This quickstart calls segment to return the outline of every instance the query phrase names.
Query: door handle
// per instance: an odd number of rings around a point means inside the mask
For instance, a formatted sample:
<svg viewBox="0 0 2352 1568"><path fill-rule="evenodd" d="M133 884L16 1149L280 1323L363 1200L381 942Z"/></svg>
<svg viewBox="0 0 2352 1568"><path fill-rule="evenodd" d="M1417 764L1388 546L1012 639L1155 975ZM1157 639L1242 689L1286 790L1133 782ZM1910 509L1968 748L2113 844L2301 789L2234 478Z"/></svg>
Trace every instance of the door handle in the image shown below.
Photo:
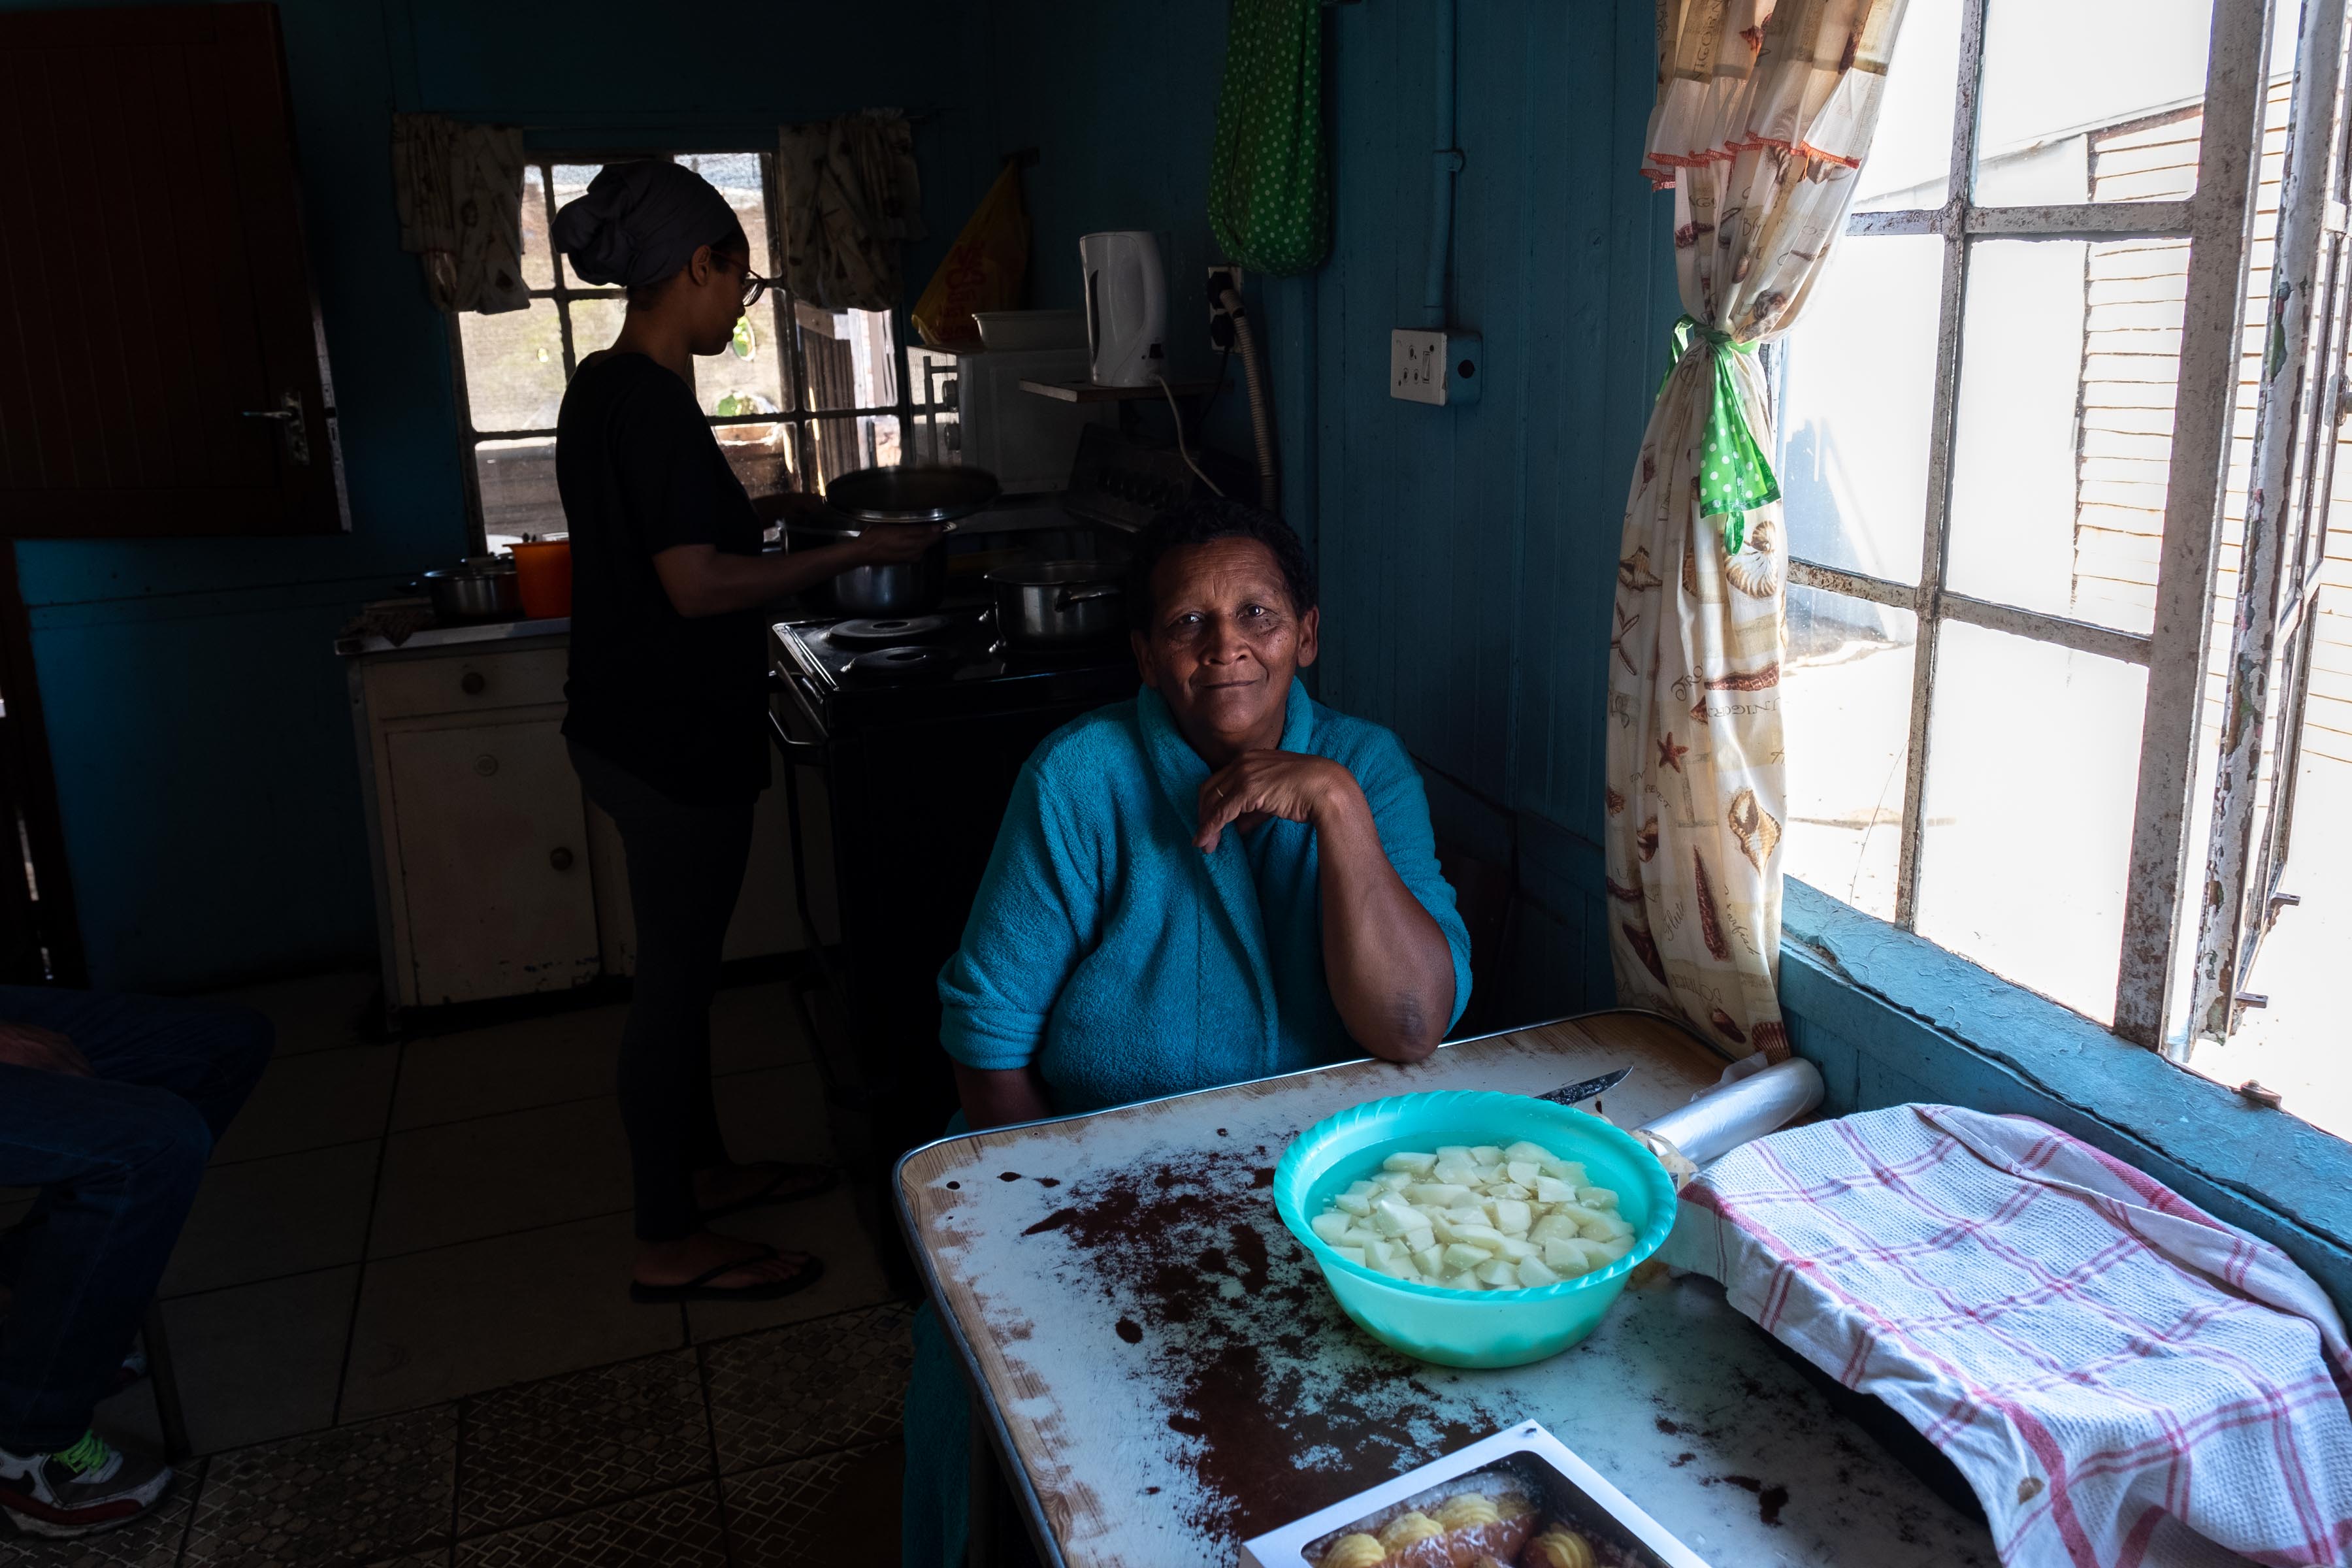
<svg viewBox="0 0 2352 1568"><path fill-rule="evenodd" d="M574 858L569 847L558 847L551 850L549 858L551 868L559 872L568 871L573 865Z"/></svg>
<svg viewBox="0 0 2352 1568"><path fill-rule="evenodd" d="M296 466L308 466L311 460L306 417L300 393L290 391L285 394L278 408L241 411L242 417L277 422L280 426L285 442L285 454L289 462Z"/></svg>

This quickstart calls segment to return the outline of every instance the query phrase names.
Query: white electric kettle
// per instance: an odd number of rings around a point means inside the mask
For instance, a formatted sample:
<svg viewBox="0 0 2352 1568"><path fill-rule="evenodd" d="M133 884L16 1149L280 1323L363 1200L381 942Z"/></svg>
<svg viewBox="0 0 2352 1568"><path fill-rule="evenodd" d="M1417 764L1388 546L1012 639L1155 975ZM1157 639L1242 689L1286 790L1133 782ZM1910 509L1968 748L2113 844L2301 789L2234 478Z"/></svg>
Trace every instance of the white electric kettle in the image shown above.
<svg viewBox="0 0 2352 1568"><path fill-rule="evenodd" d="M1165 373L1164 349L1166 308L1164 276L1156 237L1148 231L1115 231L1086 235L1080 240L1092 381L1105 386L1145 386Z"/></svg>

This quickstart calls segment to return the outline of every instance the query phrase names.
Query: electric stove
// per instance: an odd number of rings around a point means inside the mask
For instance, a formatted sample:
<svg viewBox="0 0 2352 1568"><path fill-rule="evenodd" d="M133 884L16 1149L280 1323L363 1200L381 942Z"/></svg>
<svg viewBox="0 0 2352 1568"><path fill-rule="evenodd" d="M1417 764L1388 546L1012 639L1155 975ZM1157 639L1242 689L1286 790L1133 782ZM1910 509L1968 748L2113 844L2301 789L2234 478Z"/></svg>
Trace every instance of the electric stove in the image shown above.
<svg viewBox="0 0 2352 1568"><path fill-rule="evenodd" d="M870 1209L877 1236L895 1238L886 1184L900 1152L941 1135L957 1104L950 1065L939 1045L938 973L957 947L1019 770L1045 736L1087 710L1133 695L1139 680L1126 640L1031 651L1003 647L989 607L955 604L928 616L783 621L772 626L772 730L780 752L795 840L795 896L812 931L807 876L831 876L840 929L830 963L846 1021L818 1040L834 1108L833 1123L861 1209ZM819 820L830 820L830 855L817 840Z"/></svg>

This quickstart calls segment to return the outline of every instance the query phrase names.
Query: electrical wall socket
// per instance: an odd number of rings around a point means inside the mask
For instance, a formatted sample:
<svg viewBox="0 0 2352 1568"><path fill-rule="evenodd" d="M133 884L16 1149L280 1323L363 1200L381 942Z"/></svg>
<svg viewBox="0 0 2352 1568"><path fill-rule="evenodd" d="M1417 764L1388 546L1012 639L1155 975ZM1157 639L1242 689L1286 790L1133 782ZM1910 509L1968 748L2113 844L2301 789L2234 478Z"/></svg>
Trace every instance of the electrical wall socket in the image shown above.
<svg viewBox="0 0 2352 1568"><path fill-rule="evenodd" d="M1396 329L1392 331L1389 391L1394 398L1444 406L1476 402L1483 365L1483 339L1477 334L1435 330Z"/></svg>
<svg viewBox="0 0 2352 1568"><path fill-rule="evenodd" d="M1220 279L1229 277L1234 292L1241 293L1244 285L1244 271L1238 265L1220 263L1211 265L1207 269L1208 285L1212 291L1215 290ZM1220 351L1225 346L1217 334L1217 324L1229 314L1213 295L1210 300L1210 347Z"/></svg>

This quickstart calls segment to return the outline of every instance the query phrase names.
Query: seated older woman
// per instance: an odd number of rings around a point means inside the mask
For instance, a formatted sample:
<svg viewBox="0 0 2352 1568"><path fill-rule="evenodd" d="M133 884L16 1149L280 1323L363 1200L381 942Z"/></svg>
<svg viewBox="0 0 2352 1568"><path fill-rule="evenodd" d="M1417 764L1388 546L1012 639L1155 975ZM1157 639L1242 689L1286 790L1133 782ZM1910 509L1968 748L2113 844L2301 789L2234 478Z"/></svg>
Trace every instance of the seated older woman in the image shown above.
<svg viewBox="0 0 2352 1568"><path fill-rule="evenodd" d="M1461 1013L1470 993L1467 934L1435 859L1426 802L1412 761L1390 731L1317 704L1296 677L1317 658L1319 621L1311 567L1295 534L1276 518L1234 503L1202 500L1158 520L1139 539L1127 595L1144 691L1069 724L1040 744L1017 782L960 950L940 974L943 1046L954 1061L966 1122L976 1128L1065 1114L1286 1072L1361 1054L1410 1062L1428 1056ZM961 1375L928 1310L918 1319L916 1371L909 1393L904 1561L926 1568L962 1562L966 1429Z"/></svg>

